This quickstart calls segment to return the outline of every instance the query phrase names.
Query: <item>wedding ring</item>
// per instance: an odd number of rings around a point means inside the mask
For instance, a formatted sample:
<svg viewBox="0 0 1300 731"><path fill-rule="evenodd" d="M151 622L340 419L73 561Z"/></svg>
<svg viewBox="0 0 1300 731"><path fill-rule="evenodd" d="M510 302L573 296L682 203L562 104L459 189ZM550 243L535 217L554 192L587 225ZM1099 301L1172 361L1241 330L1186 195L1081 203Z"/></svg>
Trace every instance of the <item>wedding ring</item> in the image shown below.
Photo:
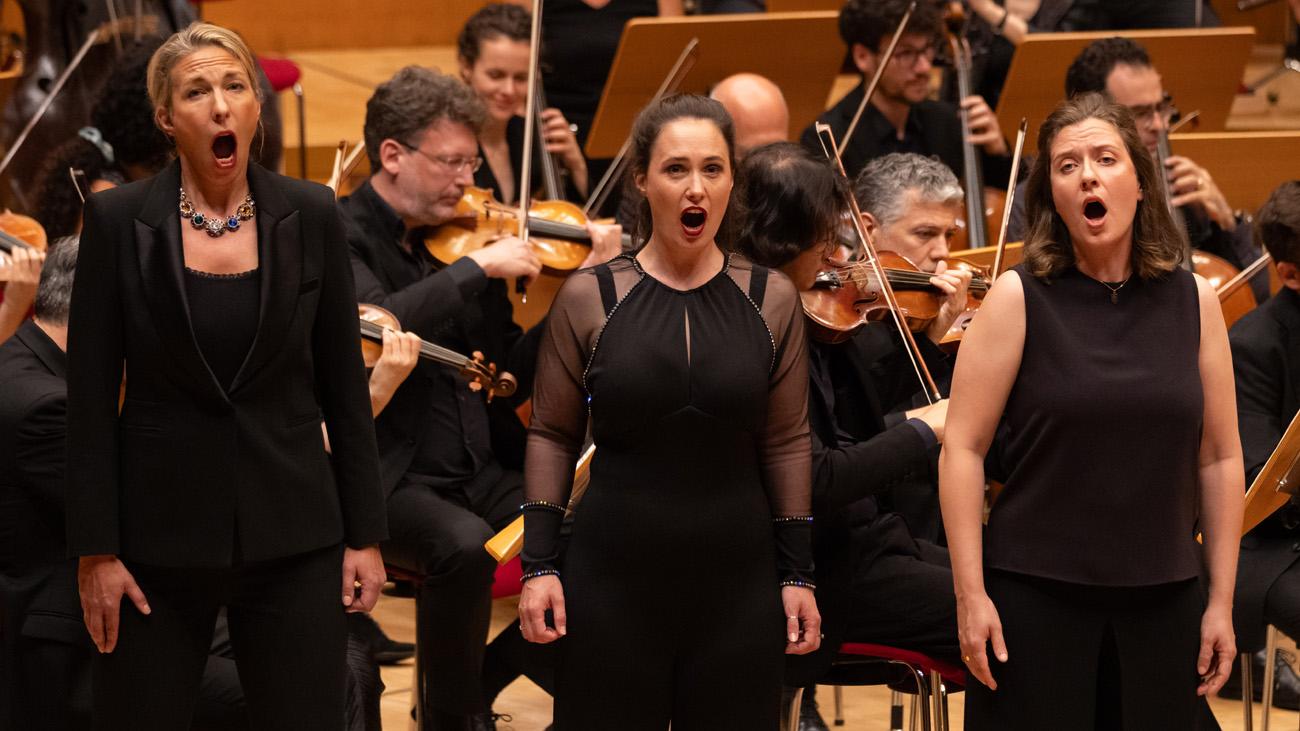
<svg viewBox="0 0 1300 731"><path fill-rule="evenodd" d="M966 656L962 659L965 660L963 661L968 663L971 662L971 658L970 656Z"/></svg>
<svg viewBox="0 0 1300 731"><path fill-rule="evenodd" d="M796 620L799 618L796 616L787 616L787 619L792 620Z"/></svg>
<svg viewBox="0 0 1300 731"><path fill-rule="evenodd" d="M1203 189L1204 185L1204 177L1198 176L1196 183L1196 189L1199 190Z"/></svg>
<svg viewBox="0 0 1300 731"><path fill-rule="evenodd" d="M576 134L578 132L579 128L577 124L575 123L570 123L569 126L570 131Z"/></svg>

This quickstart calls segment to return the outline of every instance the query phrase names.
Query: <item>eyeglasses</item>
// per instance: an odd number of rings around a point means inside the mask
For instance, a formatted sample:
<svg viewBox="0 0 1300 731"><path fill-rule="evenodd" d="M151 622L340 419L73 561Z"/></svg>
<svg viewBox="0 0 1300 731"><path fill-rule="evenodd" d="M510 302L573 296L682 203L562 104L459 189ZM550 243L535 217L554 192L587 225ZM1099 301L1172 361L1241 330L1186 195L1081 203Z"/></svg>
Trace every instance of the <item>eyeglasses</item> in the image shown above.
<svg viewBox="0 0 1300 731"><path fill-rule="evenodd" d="M1177 113L1170 97L1167 93L1159 103L1151 104L1128 106L1136 122L1141 129L1148 130L1152 128L1157 117L1167 126L1172 122Z"/></svg>
<svg viewBox="0 0 1300 731"><path fill-rule="evenodd" d="M409 150L417 153L448 168L454 174L458 174L468 166L471 173L478 172L483 162L483 158L478 156L468 157L437 155L430 154L412 145L402 142L401 144Z"/></svg>
<svg viewBox="0 0 1300 731"><path fill-rule="evenodd" d="M906 68L913 68L922 56L929 62L933 62L936 56L936 46L930 45L923 48L897 49L891 56L891 61L897 62Z"/></svg>

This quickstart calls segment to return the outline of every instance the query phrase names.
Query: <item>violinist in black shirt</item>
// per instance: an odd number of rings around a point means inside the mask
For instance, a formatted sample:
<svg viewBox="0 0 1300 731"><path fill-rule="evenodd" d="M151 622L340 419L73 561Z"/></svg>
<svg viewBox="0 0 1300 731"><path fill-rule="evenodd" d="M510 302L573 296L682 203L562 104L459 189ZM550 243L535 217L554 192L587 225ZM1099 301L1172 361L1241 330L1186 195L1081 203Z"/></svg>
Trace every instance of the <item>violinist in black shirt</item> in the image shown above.
<svg viewBox="0 0 1300 731"><path fill-rule="evenodd" d="M490 708L480 680L491 613L491 588L496 565L483 543L517 516L523 499L521 474L524 430L508 399L487 402L452 368L423 360L403 382L375 422L380 455L381 481L387 500L391 540L383 545L387 561L423 575L417 633L426 728L436 731L491 728ZM477 351L519 380L518 399L529 396L540 327L527 333L514 323L506 286L537 275L541 266L528 244L510 235L445 265L431 258L422 241L430 229L452 218L474 171L482 164L476 135L487 114L476 93L453 78L410 65L379 86L368 103L364 133L373 176L354 193L341 200L359 301L380 305L395 314L404 329L441 346L466 354ZM619 247L620 228L592 226L596 252Z"/></svg>

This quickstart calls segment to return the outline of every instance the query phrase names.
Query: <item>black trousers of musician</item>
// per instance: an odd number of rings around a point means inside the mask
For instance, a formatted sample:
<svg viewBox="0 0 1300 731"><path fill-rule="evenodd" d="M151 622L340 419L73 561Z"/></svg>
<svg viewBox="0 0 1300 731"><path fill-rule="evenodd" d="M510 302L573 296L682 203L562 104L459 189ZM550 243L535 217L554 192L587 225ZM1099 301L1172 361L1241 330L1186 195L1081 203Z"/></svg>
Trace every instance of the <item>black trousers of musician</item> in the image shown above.
<svg viewBox="0 0 1300 731"><path fill-rule="evenodd" d="M231 568L171 568L125 562L149 602L151 613L143 616L124 596L118 643L112 654L96 654L93 669L93 727L96 731L188 729L210 653L218 610L226 605L231 642L253 729L342 729L347 622L340 595L343 546L339 545L275 560L241 563Z"/></svg>
<svg viewBox="0 0 1300 731"><path fill-rule="evenodd" d="M1293 638L1300 637L1300 560L1298 560L1277 577L1265 595L1264 616L1267 623L1274 625L1284 634Z"/></svg>
<svg viewBox="0 0 1300 731"><path fill-rule="evenodd" d="M433 709L432 728L438 729L440 718L461 717L489 710L482 688L483 659L491 617L491 589L497 565L483 544L518 516L523 497L523 475L491 463L467 485L434 487L412 481L401 482L387 501L390 541L380 546L386 562L419 573L425 578L420 586L416 636L426 708Z"/></svg>
<svg viewBox="0 0 1300 731"><path fill-rule="evenodd" d="M855 529L853 548L855 552L852 598L848 605L846 640L891 646L956 658L960 653L957 635L957 615L951 566L948 550L931 542L912 538L907 522L896 513L878 515L866 529Z"/></svg>
<svg viewBox="0 0 1300 731"><path fill-rule="evenodd" d="M986 590L999 612L1008 654L1008 662L990 661L996 692L973 679L967 689L965 720L967 730L1025 731L1049 728L1059 731L1183 731L1217 727L1204 698L1195 695L1199 680L1196 669L1204 599L1197 579L1146 587L1101 587L1076 584L988 569L985 578Z"/></svg>

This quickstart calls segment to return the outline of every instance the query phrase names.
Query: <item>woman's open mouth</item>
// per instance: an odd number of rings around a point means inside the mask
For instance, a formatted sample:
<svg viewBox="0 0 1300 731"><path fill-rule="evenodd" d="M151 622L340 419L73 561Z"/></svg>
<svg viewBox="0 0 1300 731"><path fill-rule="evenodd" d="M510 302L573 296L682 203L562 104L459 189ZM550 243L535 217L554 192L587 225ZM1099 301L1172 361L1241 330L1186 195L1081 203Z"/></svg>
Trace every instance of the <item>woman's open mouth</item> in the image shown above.
<svg viewBox="0 0 1300 731"><path fill-rule="evenodd" d="M1091 199L1086 201L1083 210L1084 217L1090 225L1096 227L1101 225L1104 221L1107 210L1105 205L1098 199Z"/></svg>
<svg viewBox="0 0 1300 731"><path fill-rule="evenodd" d="M680 217L681 223L683 230L687 235L692 237L700 235L703 231L707 218L707 213L704 209L697 207L691 207L683 211Z"/></svg>
<svg viewBox="0 0 1300 731"><path fill-rule="evenodd" d="M215 159L219 167L231 167L235 165L237 152L237 141L233 132L223 132L214 137L211 147Z"/></svg>

